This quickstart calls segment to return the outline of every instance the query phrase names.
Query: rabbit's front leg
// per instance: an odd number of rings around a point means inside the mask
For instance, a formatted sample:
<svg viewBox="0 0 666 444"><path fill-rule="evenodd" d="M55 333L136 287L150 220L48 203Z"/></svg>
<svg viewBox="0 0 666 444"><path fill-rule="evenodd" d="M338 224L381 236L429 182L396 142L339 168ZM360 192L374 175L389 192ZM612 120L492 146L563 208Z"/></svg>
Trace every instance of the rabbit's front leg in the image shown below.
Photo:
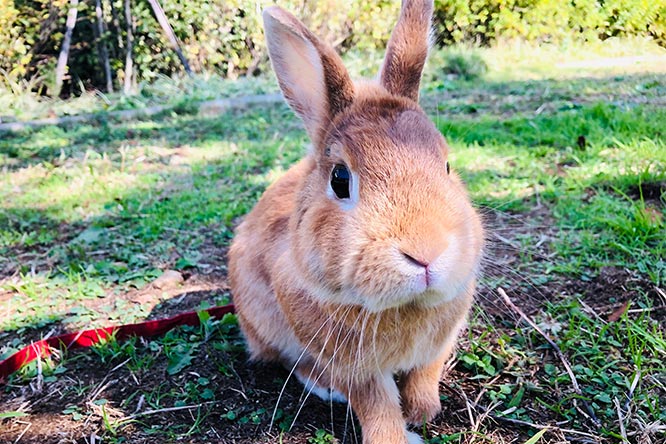
<svg viewBox="0 0 666 444"><path fill-rule="evenodd" d="M450 356L453 346L447 344L447 346L434 361L424 366L413 369L403 376L400 385L400 390L405 421L413 425L421 425L425 422L431 421L441 410L441 404L439 394L439 382L446 362Z"/></svg>
<svg viewBox="0 0 666 444"><path fill-rule="evenodd" d="M363 440L363 444L419 444L423 442L419 436L406 430L406 426L400 406L399 392L391 374L386 375L378 375L367 380L358 382L351 385L342 383L337 387L346 394L361 425Z"/></svg>
<svg viewBox="0 0 666 444"><path fill-rule="evenodd" d="M409 371L400 378L400 393L404 417L408 424L419 425L432 420L441 410L441 403L439 393L439 383L446 363L454 352L459 334L467 321L463 318L453 327L442 332L444 339L439 352L434 352L437 358L422 366L414 368ZM474 283L470 283L467 294L471 295L474 291Z"/></svg>

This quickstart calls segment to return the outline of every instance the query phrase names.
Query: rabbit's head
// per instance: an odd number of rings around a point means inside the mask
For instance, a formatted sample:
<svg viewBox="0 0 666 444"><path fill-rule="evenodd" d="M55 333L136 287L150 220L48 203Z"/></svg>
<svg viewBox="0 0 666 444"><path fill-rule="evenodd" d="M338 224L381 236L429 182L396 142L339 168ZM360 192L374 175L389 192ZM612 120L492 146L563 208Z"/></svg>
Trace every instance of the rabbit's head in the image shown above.
<svg viewBox="0 0 666 444"><path fill-rule="evenodd" d="M452 300L469 288L478 268L483 241L482 226L461 181L448 163L449 149L444 138L417 103L421 74L427 57L432 0L404 0L400 17L390 39L381 71L376 81L353 82L336 52L316 37L296 18L278 7L267 8L263 15L269 52L278 81L286 99L303 121L313 144L311 168L297 199L296 209L290 220L292 254L297 267L315 296L326 302L360 305L373 312L412 303L424 306L432 306Z"/></svg>

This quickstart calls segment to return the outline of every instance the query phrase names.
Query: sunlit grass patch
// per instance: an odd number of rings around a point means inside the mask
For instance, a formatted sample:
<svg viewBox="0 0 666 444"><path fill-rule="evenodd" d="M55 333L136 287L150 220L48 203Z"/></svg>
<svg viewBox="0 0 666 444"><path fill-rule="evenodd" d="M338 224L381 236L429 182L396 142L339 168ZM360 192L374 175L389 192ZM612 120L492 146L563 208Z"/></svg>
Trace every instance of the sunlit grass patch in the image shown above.
<svg viewBox="0 0 666 444"><path fill-rule="evenodd" d="M602 190L582 201L572 197L561 199L555 208L555 212L560 218L564 230L561 239L555 246L562 258L562 266L570 272L603 267L610 264L638 270L657 285L662 285L666 280L666 263L664 259L666 252L666 242L664 216L664 203L647 204L640 199L620 198L615 195Z"/></svg>
<svg viewBox="0 0 666 444"><path fill-rule="evenodd" d="M85 126L61 133L68 143L68 153L38 149L40 157L23 157L24 167L11 167L0 183L0 220L5 221L0 232L3 256L0 265L21 273L3 286L13 294L6 306L13 319L3 318L3 330L19 332L26 325L38 327L51 323L73 326L96 320L119 319L114 313L121 308L103 301L117 289L141 288L154 279L166 268L225 258L207 258L197 251L206 242L222 249L230 237L233 220L248 211L263 189L303 152L304 135L299 131L278 135L276 128L281 122L269 122L267 115L262 112L245 116L238 122L183 117L121 126L110 126L98 131ZM102 302L90 310L72 311L77 303L86 304L87 287L98 288ZM30 147L30 136L20 135L1 142L21 146L24 139ZM135 321L146 313L133 309L127 310L123 321ZM33 293L41 291L47 302L38 303ZM35 255L29 252L36 248L43 253ZM43 280L48 286L35 285Z"/></svg>
<svg viewBox="0 0 666 444"><path fill-rule="evenodd" d="M587 76L606 77L619 74L655 72L664 73L666 69L661 61L665 60L666 50L658 45L652 39L636 37L637 38L613 38L602 41L575 42L559 45L537 44L523 44L511 42L497 44L493 49L477 49L476 53L485 60L489 67L489 80L519 79L574 78L579 77L582 69Z"/></svg>
<svg viewBox="0 0 666 444"><path fill-rule="evenodd" d="M645 312L632 317L626 313L617 321L601 322L590 315L577 302L552 306L548 310L561 330L555 332L561 347L569 357L579 381L584 387L584 394L588 396L592 406L610 431L611 424L617 420L617 409L614 402L619 402L624 410L630 405L643 422L648 423L659 417L664 408L663 387L659 387L659 379L666 370L663 362L666 340L658 322L649 318ZM574 418L579 415L570 405L566 397L548 408L555 408L566 417ZM567 377L563 371L547 368L544 376L550 378L549 385L566 382ZM637 377L642 386L632 392L631 387ZM563 406L568 403L569 410L564 414Z"/></svg>

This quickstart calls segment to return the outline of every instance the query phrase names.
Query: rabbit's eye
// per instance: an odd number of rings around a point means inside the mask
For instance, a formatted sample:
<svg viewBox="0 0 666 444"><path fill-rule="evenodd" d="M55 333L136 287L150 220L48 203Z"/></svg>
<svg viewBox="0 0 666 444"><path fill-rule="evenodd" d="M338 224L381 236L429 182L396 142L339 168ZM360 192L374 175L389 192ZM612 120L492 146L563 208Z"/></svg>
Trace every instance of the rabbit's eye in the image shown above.
<svg viewBox="0 0 666 444"><path fill-rule="evenodd" d="M450 165L448 161L446 161L446 170L447 174L450 174Z"/></svg>
<svg viewBox="0 0 666 444"><path fill-rule="evenodd" d="M350 196L350 173L347 167L341 164L336 164L332 171L330 181L331 187L338 199L348 199Z"/></svg>

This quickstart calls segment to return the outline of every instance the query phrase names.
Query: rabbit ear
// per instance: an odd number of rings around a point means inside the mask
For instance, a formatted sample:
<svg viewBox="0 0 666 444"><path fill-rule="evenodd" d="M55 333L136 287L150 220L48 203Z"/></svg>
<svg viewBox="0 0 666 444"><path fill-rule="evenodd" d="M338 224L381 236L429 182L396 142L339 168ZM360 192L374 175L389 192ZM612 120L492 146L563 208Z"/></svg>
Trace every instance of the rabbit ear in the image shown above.
<svg viewBox="0 0 666 444"><path fill-rule="evenodd" d="M400 16L390 38L380 76L381 84L392 94L403 96L417 101L420 81L422 72L428 53L433 7L433 0L403 0Z"/></svg>
<svg viewBox="0 0 666 444"><path fill-rule="evenodd" d="M316 143L322 135L331 119L353 101L354 93L353 84L338 54L328 45L320 41L295 17L277 6L273 6L263 10L263 19L269 55L280 86L287 101L304 122L311 139Z"/></svg>

